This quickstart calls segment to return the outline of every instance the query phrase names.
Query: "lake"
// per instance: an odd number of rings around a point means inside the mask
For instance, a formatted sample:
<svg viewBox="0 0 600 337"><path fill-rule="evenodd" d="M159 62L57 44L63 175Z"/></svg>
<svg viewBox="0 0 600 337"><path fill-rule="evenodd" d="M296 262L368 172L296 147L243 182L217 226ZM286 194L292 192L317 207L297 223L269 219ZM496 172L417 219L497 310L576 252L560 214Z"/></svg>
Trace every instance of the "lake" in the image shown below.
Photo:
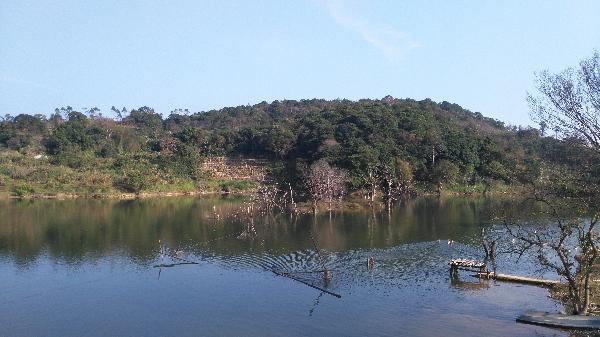
<svg viewBox="0 0 600 337"><path fill-rule="evenodd" d="M532 205L506 198L419 198L398 203L389 214L386 210L355 209L314 215L261 214L250 219L240 213L248 207L242 198L189 198L118 200L68 200L0 201L0 336L401 336L497 336L568 335L562 331L515 323L516 316L527 310L557 311L563 308L549 297L546 289L531 286L479 280L462 271L458 280L450 277L447 263L452 258L483 258L478 240L481 229L494 223L494 217L507 210L514 216L526 218L531 216ZM499 271L532 275L533 267L525 263L516 267L511 259L500 259ZM324 265L331 272L326 282L320 272ZM367 261L371 256L375 262L374 268L368 268ZM307 285L326 289L330 294ZM448 238L456 242L448 246Z"/></svg>

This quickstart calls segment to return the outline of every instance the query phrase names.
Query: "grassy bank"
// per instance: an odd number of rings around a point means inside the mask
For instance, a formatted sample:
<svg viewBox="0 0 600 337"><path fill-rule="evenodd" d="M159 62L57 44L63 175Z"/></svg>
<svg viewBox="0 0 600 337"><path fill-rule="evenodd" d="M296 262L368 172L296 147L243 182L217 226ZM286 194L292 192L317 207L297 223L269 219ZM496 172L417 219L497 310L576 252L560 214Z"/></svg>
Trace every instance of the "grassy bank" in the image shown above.
<svg viewBox="0 0 600 337"><path fill-rule="evenodd" d="M198 171L193 179L186 175L175 174L158 166L149 164L147 158L132 158L128 164L122 165L114 158L96 158L89 160L82 158L74 165L56 165L50 157L21 154L15 151L0 151L0 198L133 198L141 196L169 196L220 193L230 193L253 194L262 183L252 180L215 178L204 172ZM468 195L521 193L522 187L495 182L489 185L482 184L468 185L456 183L445 185L441 192L444 195ZM416 183L413 190L416 195L433 195L438 194L437 188L434 184Z"/></svg>
<svg viewBox="0 0 600 337"><path fill-rule="evenodd" d="M92 164L83 163L75 168L63 165L54 165L47 156L33 156L23 155L16 152L0 152L0 198L7 198L11 197L24 198L38 197L63 198L85 197L94 198L124 198L155 195L159 196L182 195L224 192L239 193L247 193L253 191L260 185L256 181L216 179L207 176L193 179L172 174L159 170L155 167L145 167L147 171L141 170L133 171L127 168L122 170L115 168L115 160L96 158Z"/></svg>

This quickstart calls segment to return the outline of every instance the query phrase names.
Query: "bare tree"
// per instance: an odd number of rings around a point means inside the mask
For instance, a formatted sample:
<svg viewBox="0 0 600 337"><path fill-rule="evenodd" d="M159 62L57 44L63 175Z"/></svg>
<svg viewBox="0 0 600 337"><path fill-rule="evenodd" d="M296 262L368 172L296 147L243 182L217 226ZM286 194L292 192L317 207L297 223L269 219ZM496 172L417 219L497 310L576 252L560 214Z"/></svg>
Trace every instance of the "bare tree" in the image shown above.
<svg viewBox="0 0 600 337"><path fill-rule="evenodd" d="M379 168L379 175L381 178L381 187L385 193L385 197L387 205L387 209L389 210L391 209L391 205L397 193L398 181L393 167L389 165L383 164Z"/></svg>
<svg viewBox="0 0 600 337"><path fill-rule="evenodd" d="M275 185L266 185L261 187L257 190L256 201L260 208L264 209L265 212L270 213L276 208L283 209L283 205L285 202L284 195L282 195L282 191Z"/></svg>
<svg viewBox="0 0 600 337"><path fill-rule="evenodd" d="M375 201L375 198L377 194L377 188L381 179L380 177L380 173L377 168L374 166L367 169L365 173L360 174L360 178L362 186L366 189L366 195L371 203Z"/></svg>
<svg viewBox="0 0 600 337"><path fill-rule="evenodd" d="M384 192L388 210L391 209L391 203L400 196L409 194L412 186L413 173L409 163L403 160L395 159L390 163L379 165L377 175L380 179L380 184L383 191Z"/></svg>
<svg viewBox="0 0 600 337"><path fill-rule="evenodd" d="M600 55L597 51L588 59L582 60L577 69L569 68L558 74L551 74L548 69L536 74L537 88L539 92L538 96L528 95L528 99L531 109L532 118L544 128L550 127L556 134L565 138L580 138L597 151L600 152Z"/></svg>
<svg viewBox="0 0 600 337"><path fill-rule="evenodd" d="M313 211L317 212L317 206L319 201L327 201L330 209L333 202L342 198L345 192L347 176L345 171L338 168L332 167L324 160L319 160L311 166L305 181L306 188L309 194L313 204Z"/></svg>
<svg viewBox="0 0 600 337"><path fill-rule="evenodd" d="M537 200L545 205L553 224L506 224L506 229L508 233L514 240L513 252L518 253L519 258L528 252L533 254L542 269L547 269L555 272L566 280L567 290L566 298L570 305L574 314L586 315L590 306L591 277L600 246L600 239L597 226L600 216L598 211L583 217L565 216L565 212L557 207L557 203L566 206L565 202L552 202L547 195L536 195Z"/></svg>
<svg viewBox="0 0 600 337"><path fill-rule="evenodd" d="M533 198L544 205L550 223L525 226L521 224L506 226L507 233L514 239L514 252L518 253L519 258L528 252L533 254L541 267L552 270L566 280L568 290L566 297L575 314L588 314L590 303L590 281L600 246L597 224L600 218L599 196L600 186L597 173L598 160L593 158L585 165L581 165L575 174L556 166L548 168L533 185ZM553 129L557 137L564 139L569 138L582 140L585 144L582 151L600 154L600 55L596 51L592 57L583 60L576 69L570 68L553 75L547 70L536 74L537 88L539 92L538 96L528 95L532 118L539 123L541 127Z"/></svg>
<svg viewBox="0 0 600 337"><path fill-rule="evenodd" d="M485 258L484 262L486 263L491 262L492 266L492 270L495 277L497 270L498 243L502 237L496 233L484 230L483 228L480 236L480 240L485 253Z"/></svg>

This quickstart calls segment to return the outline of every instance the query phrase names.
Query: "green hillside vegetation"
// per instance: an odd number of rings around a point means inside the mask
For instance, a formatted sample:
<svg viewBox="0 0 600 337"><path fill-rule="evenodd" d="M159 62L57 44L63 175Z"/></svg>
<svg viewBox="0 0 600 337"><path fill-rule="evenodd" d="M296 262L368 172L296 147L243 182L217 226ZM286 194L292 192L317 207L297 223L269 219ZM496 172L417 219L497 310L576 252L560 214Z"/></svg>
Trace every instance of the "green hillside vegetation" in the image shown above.
<svg viewBox="0 0 600 337"><path fill-rule="evenodd" d="M226 108L191 114L182 110L173 111L167 118L147 107L131 110L112 108L115 118L104 118L98 109L80 112L69 107L58 109L49 117L38 115L5 116L0 124L0 188L7 194L22 196L34 194L113 194L123 192L184 192L218 190L224 183L215 181L199 168L203 158L210 156L230 156L269 159L272 165L269 169L271 182L290 184L302 192L302 181L312 164L322 159L331 165L347 172L347 187L351 192L376 190L391 196L390 188L403 193L436 192L477 192L513 190L537 176L544 163L574 168L593 159L592 155L582 143L575 140L559 140L544 135L543 130L508 127L501 122L464 109L456 104L428 100L396 99L388 96L381 100L288 100ZM225 185L254 188L256 183L233 182Z"/></svg>

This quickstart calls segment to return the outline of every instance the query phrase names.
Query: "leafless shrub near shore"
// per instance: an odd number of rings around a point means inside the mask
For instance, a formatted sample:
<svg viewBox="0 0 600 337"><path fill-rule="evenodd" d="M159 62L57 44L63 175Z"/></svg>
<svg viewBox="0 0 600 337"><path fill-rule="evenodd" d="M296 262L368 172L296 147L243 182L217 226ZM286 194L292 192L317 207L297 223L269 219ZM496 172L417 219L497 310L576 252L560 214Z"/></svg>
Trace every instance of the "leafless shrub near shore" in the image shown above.
<svg viewBox="0 0 600 337"><path fill-rule="evenodd" d="M342 199L346 191L347 174L344 170L331 166L324 160L319 160L309 168L310 169L305 178L305 185L311 199L313 206L313 211L317 213L317 206L320 201L326 201L328 204L330 210L333 203Z"/></svg>

